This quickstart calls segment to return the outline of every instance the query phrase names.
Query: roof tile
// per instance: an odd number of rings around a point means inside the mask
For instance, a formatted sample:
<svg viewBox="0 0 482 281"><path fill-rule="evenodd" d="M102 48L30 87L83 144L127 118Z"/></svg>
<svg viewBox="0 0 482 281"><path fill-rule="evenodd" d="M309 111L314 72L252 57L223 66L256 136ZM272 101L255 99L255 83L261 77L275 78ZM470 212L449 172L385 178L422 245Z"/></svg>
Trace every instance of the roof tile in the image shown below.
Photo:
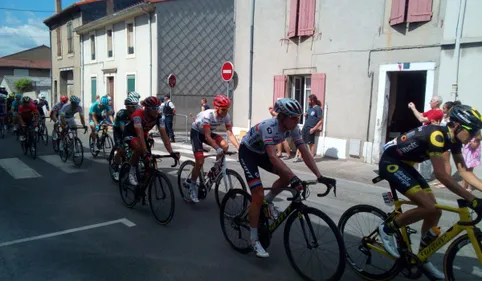
<svg viewBox="0 0 482 281"><path fill-rule="evenodd" d="M16 59L0 58L0 67L16 67L20 68L39 69L50 69L51 67L51 62L47 60L34 60L20 59Z"/></svg>

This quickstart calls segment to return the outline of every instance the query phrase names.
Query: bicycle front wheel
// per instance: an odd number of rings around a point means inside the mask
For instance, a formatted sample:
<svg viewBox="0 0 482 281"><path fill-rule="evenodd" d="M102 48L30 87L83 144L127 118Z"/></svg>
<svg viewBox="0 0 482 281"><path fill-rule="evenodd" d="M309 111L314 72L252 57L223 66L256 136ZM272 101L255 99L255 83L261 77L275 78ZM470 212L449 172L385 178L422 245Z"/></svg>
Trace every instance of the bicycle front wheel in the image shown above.
<svg viewBox="0 0 482 281"><path fill-rule="evenodd" d="M188 160L187 160L180 165L178 172L177 178L179 191L184 201L190 203L192 202L188 194L189 190L189 187L191 179L191 175L195 165L194 161Z"/></svg>
<svg viewBox="0 0 482 281"><path fill-rule="evenodd" d="M41 137L45 146L49 145L48 144L48 138L49 138L48 134L48 130L46 126L44 124L42 128L43 129L41 135Z"/></svg>
<svg viewBox="0 0 482 281"><path fill-rule="evenodd" d="M453 242L452 242L447 251L444 260L444 267L446 280L453 281L476 281L482 280L482 261L479 261L476 255L476 252L467 234L461 236ZM479 250L482 249L482 233L478 232L476 235Z"/></svg>
<svg viewBox="0 0 482 281"><path fill-rule="evenodd" d="M114 142L111 136L107 134L106 135L102 142L103 142L103 144L102 146L104 159L108 160L111 150L113 150L114 144Z"/></svg>
<svg viewBox="0 0 482 281"><path fill-rule="evenodd" d="M174 214L175 208L175 201L174 194L171 182L165 174L159 171L155 171L153 177L149 186L148 195L149 205L153 215L158 222L163 225L167 225L172 219Z"/></svg>
<svg viewBox="0 0 482 281"><path fill-rule="evenodd" d="M83 148L81 140L77 137L75 137L73 141L72 153L74 165L77 167L79 167L82 165L83 161Z"/></svg>
<svg viewBox="0 0 482 281"><path fill-rule="evenodd" d="M221 207L221 202L223 198L228 191L232 189L242 189L243 191L247 191L247 187L240 174L235 171L230 169L226 169L226 174L218 176L216 180L215 187L215 197L218 207ZM219 187L223 183L225 187Z"/></svg>
<svg viewBox="0 0 482 281"><path fill-rule="evenodd" d="M31 136L28 141L29 141L30 144L29 147L30 154L33 159L36 159L37 153L37 143L33 137L32 138L32 134L35 135L35 132L31 134Z"/></svg>
<svg viewBox="0 0 482 281"><path fill-rule="evenodd" d="M59 151L59 147L60 139L59 141L60 136L59 135L55 129L54 128L51 135L52 137L52 145L54 152L58 153Z"/></svg>
<svg viewBox="0 0 482 281"><path fill-rule="evenodd" d="M300 276L305 280L329 280L331 281L340 280L345 270L345 253L343 239L336 225L326 214L319 210L314 208L305 206L304 208L291 214L287 221L284 231L284 241L286 253L291 265ZM311 252L307 255L303 252L295 256L295 251L301 250L302 247ZM303 261L310 256L315 258L315 264L308 265L309 261ZM327 265L322 265L318 263L329 260L333 264ZM313 235L323 233L325 237L316 239ZM301 230L295 231L292 236L291 230L298 225ZM308 266L302 270L301 265ZM322 229L315 230L315 227Z"/></svg>

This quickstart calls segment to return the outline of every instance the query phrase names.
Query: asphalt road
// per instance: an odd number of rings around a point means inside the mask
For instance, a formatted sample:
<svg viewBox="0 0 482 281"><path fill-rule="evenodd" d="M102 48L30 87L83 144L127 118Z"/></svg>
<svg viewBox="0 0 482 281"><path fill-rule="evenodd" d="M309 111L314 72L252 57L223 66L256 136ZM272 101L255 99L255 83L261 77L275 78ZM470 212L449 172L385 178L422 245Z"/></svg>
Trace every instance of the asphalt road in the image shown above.
<svg viewBox="0 0 482 281"><path fill-rule="evenodd" d="M85 160L81 168L74 168L71 162L63 163L53 151L50 142L48 146L39 145L37 160L22 154L19 143L11 136L0 140L0 227L0 280L90 280L234 280L301 280L289 263L283 244L283 226L274 234L269 251L272 256L268 259L260 259L251 254L244 255L232 250L225 240L220 227L219 212L212 194L195 206L185 204L179 195L175 176L176 170L169 167L173 162L167 159L159 164L160 168L168 174L175 188L176 206L174 218L168 226L162 226L156 223L148 206L139 205L132 209L125 208L121 200L117 185L112 182L108 174L107 161L100 159L93 159L84 147ZM313 189L308 204L325 212L337 223L342 213L351 206L358 204L370 204L387 211L389 207L385 206L381 194L386 189L343 180L338 180L338 197L317 198L314 194L318 189ZM174 148L183 154L182 161L191 158L187 145L177 143ZM442 231L446 229L457 219L449 214L443 217L441 223ZM342 280L362 280L347 266ZM314 179L305 168L294 171L303 179ZM276 178L262 171L262 177L265 185L271 184ZM227 166L243 174L238 164L233 156ZM331 260L328 249L319 259L329 267ZM443 248L434 259L434 264L439 264L443 257ZM477 263L473 258L467 256L466 263ZM286 201L279 200L276 205L286 206ZM155 150L163 150L162 144L156 144ZM418 245L418 235L414 235L414 245ZM87 145L87 135L80 137ZM442 199L441 203L455 204ZM413 227L419 229L419 223ZM394 280L406 280L399 277ZM209 159L207 165L213 164Z"/></svg>

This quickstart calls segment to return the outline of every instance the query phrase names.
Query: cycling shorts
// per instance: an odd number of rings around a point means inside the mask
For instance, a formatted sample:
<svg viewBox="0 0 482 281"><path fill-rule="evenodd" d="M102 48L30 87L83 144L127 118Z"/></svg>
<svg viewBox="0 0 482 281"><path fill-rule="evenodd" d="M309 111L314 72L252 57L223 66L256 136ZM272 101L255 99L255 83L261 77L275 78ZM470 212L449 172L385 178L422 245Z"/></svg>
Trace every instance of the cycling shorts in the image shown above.
<svg viewBox="0 0 482 281"><path fill-rule="evenodd" d="M261 154L252 151L243 144L241 144L239 150L239 161L244 171L245 177L249 187L251 189L262 187L262 183L260 178L259 169L258 167L260 167L266 171L275 174L277 174L276 170L271 162L267 153Z"/></svg>
<svg viewBox="0 0 482 281"><path fill-rule="evenodd" d="M202 143L205 143L209 145L206 140L204 133L201 133L195 130L196 129L191 129L190 139L191 139L192 148L195 158L203 158L204 156L204 152L203 148ZM223 137L215 133L211 133L211 137L215 142L219 144L223 139Z"/></svg>
<svg viewBox="0 0 482 281"><path fill-rule="evenodd" d="M75 128L77 125L75 121L75 118L64 118L64 122L66 123L69 128ZM61 123L59 118L57 121L58 125L59 124Z"/></svg>
<svg viewBox="0 0 482 281"><path fill-rule="evenodd" d="M380 159L379 166L379 170L380 176L387 180L390 184L390 186L394 187L397 191L407 196L414 194L422 190L427 193L431 193L432 191L429 185L426 181L414 167L411 163L406 162L389 155L391 153L384 152Z"/></svg>
<svg viewBox="0 0 482 281"><path fill-rule="evenodd" d="M121 128L119 127L114 127L113 130L113 134L115 146L118 148L122 148L122 147L124 143L123 133Z"/></svg>
<svg viewBox="0 0 482 281"><path fill-rule="evenodd" d="M95 126L95 123L92 117L92 115L89 115L89 125L91 126ZM97 117L97 120L99 124L103 121L104 121L104 118L101 118Z"/></svg>

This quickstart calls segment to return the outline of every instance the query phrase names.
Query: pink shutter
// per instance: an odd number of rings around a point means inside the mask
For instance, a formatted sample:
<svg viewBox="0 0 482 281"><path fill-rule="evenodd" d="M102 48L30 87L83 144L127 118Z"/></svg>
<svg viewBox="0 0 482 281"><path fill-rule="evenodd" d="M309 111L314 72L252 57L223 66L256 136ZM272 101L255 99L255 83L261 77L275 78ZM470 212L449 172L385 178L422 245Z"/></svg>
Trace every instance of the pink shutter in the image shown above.
<svg viewBox="0 0 482 281"><path fill-rule="evenodd" d="M409 0L408 5L407 22L423 22L430 21L432 17L432 0Z"/></svg>
<svg viewBox="0 0 482 281"><path fill-rule="evenodd" d="M287 35L289 39L290 38L295 37L297 32L297 28L298 10L298 4L299 0L290 0L290 6L289 23L289 27Z"/></svg>
<svg viewBox="0 0 482 281"><path fill-rule="evenodd" d="M311 93L317 96L317 97L320 101L324 107L325 102L325 94L326 74L324 73L316 73L311 75Z"/></svg>
<svg viewBox="0 0 482 281"><path fill-rule="evenodd" d="M298 36L311 36L314 34L315 26L315 18L316 4L316 0L299 0L300 2L299 8L298 27Z"/></svg>
<svg viewBox="0 0 482 281"><path fill-rule="evenodd" d="M406 4L407 0L392 0L391 14L389 22L390 25L394 25L399 24L405 22L405 12Z"/></svg>
<svg viewBox="0 0 482 281"><path fill-rule="evenodd" d="M285 96L286 90L286 86L287 76L285 75L275 75L274 78L274 82L273 101L273 105L277 100L279 98L284 98Z"/></svg>

